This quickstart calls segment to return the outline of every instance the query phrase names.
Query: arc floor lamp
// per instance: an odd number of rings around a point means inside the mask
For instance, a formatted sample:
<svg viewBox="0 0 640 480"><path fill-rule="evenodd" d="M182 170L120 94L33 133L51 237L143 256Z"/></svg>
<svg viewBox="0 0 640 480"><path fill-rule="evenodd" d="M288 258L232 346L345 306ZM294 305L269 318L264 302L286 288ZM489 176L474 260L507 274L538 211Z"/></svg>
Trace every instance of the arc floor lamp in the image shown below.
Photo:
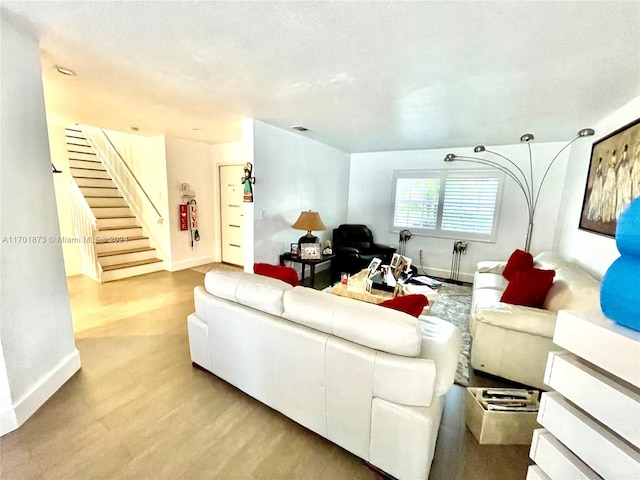
<svg viewBox="0 0 640 480"><path fill-rule="evenodd" d="M520 137L520 141L527 144L529 152L529 170L526 172L514 162L502 154L488 150L482 145L477 146L473 149L475 153L481 153L485 152L499 158L495 160L485 158L460 155L456 155L452 153L447 154L444 159L445 162L459 161L475 163L488 166L496 169L502 172L511 178L518 186L524 195L527 206L528 214L528 226L524 250L528 252L530 248L534 217L540 192L549 171L560 154L575 141L583 137L593 136L595 132L590 128L586 128L579 131L576 137L559 150L548 165L537 187L534 183L533 168L533 162L530 142L534 139L534 135L529 133L525 134ZM508 165L503 162L508 162Z"/></svg>

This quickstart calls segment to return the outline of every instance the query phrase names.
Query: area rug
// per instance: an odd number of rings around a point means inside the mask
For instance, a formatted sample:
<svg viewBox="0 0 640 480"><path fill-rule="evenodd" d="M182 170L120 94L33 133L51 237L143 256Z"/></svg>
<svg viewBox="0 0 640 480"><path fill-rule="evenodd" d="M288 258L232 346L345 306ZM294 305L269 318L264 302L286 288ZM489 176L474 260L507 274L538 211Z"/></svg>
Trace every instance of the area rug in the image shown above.
<svg viewBox="0 0 640 480"><path fill-rule="evenodd" d="M472 289L471 285L458 285L445 283L438 290L438 297L431 307L429 315L437 317L450 322L457 326L462 333L462 349L460 353L455 379L455 383L464 386L468 386L469 382L469 378L471 339L469 328L469 315L471 307L471 303Z"/></svg>

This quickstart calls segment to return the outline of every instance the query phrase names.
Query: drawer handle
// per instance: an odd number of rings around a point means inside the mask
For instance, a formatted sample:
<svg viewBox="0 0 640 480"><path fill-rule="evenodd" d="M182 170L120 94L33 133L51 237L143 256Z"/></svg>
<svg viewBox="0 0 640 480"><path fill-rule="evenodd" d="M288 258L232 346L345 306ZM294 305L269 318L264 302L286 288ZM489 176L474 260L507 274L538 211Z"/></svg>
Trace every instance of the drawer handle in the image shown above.
<svg viewBox="0 0 640 480"><path fill-rule="evenodd" d="M236 247L238 247L239 249L240 245L234 244L229 244L229 246Z"/></svg>
<svg viewBox="0 0 640 480"><path fill-rule="evenodd" d="M240 228L240 225L236 225L230 224L228 225L229 227Z"/></svg>

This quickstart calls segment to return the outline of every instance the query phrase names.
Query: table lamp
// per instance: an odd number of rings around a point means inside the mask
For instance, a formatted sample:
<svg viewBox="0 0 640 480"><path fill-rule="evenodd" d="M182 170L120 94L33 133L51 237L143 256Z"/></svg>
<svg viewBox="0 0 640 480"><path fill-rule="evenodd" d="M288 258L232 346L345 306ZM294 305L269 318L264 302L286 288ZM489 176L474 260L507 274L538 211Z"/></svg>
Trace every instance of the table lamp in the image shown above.
<svg viewBox="0 0 640 480"><path fill-rule="evenodd" d="M303 211L292 226L292 228L306 231L307 233L301 237L298 242L299 249L303 243L320 243L319 238L311 234L313 230L325 230L326 228L319 215L318 212L310 211Z"/></svg>

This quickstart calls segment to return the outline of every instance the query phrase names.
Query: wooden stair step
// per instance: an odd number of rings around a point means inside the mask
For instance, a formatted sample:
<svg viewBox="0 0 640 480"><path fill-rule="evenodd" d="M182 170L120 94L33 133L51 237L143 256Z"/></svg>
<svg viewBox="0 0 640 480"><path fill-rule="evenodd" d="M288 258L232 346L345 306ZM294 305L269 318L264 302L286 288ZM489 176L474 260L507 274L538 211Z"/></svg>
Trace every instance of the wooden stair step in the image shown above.
<svg viewBox="0 0 640 480"><path fill-rule="evenodd" d="M76 167L72 166L69 168L74 169L79 169L93 171L107 171L103 168L96 168L80 167ZM101 164L100 162L90 162L92 163ZM75 160L78 161L86 161L84 160Z"/></svg>
<svg viewBox="0 0 640 480"><path fill-rule="evenodd" d="M103 266L102 269L104 271L109 271L127 268L155 263L162 262L162 260L156 258L156 259L143 260L132 262L128 262L126 263L107 266Z"/></svg>
<svg viewBox="0 0 640 480"><path fill-rule="evenodd" d="M124 255L133 253L137 253L151 251L155 251L155 249L151 247L142 247L144 248L139 248L124 250L119 250L111 252L105 252L99 253L96 255L100 258L118 255Z"/></svg>
<svg viewBox="0 0 640 480"><path fill-rule="evenodd" d="M75 161L93 163L101 164L103 163L99 160L92 160L80 158L74 158L70 156L69 155L69 160L71 161ZM85 153L83 152L69 152L72 153ZM74 168L79 168L77 167L71 167Z"/></svg>
<svg viewBox="0 0 640 480"><path fill-rule="evenodd" d="M104 220L109 219L135 219L136 217L132 215L126 216L97 216L96 214L96 219L100 219ZM116 207L92 207L92 209L107 208L118 208ZM124 208L129 208L127 207L121 207ZM108 197L111 198L115 198L113 197Z"/></svg>
<svg viewBox="0 0 640 480"><path fill-rule="evenodd" d="M99 230L100 232L107 231L115 230L132 229L139 229L143 228L141 226L123 225L121 226L100 227ZM131 217L134 218L136 217Z"/></svg>
<svg viewBox="0 0 640 480"><path fill-rule="evenodd" d="M128 236L126 237L128 241L144 240L148 240L149 238L145 236ZM111 242L106 241L102 242L95 242L99 244L118 243L124 243L122 242Z"/></svg>
<svg viewBox="0 0 640 480"><path fill-rule="evenodd" d="M124 197L120 196L119 197L113 196L103 196L89 195L85 195L85 198L102 198L117 199L121 199ZM92 187L86 187L87 188L94 188ZM103 207L106 208L111 208L109 207ZM81 188L85 188L85 187L81 187Z"/></svg>
<svg viewBox="0 0 640 480"><path fill-rule="evenodd" d="M113 180L109 178L99 177L93 177L76 175L72 175L74 178L79 179L101 180Z"/></svg>

